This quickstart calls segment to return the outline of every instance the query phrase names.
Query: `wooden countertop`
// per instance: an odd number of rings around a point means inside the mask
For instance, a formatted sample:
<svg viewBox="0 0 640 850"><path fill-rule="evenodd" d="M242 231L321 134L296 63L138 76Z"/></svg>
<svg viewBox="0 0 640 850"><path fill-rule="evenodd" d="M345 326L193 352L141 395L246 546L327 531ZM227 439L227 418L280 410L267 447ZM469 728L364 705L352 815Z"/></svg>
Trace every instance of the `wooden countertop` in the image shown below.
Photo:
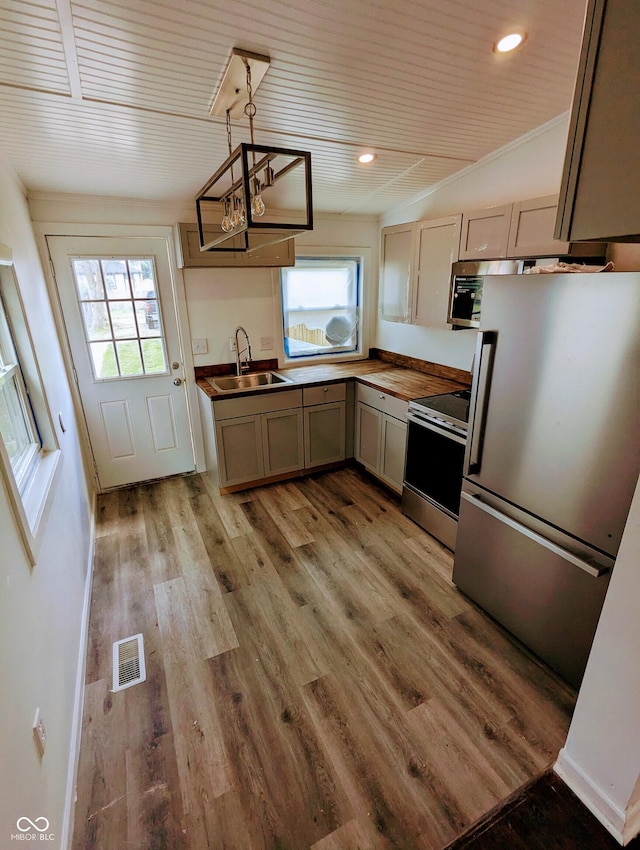
<svg viewBox="0 0 640 850"><path fill-rule="evenodd" d="M292 382L262 390L243 390L221 393L215 390L204 377L199 377L196 382L202 391L210 398L217 399L253 394L260 391L272 393L287 390L354 379L405 401L409 401L416 398L459 390L469 386L467 384L408 368L400 367L381 359L370 359L348 362L273 369L289 378Z"/></svg>

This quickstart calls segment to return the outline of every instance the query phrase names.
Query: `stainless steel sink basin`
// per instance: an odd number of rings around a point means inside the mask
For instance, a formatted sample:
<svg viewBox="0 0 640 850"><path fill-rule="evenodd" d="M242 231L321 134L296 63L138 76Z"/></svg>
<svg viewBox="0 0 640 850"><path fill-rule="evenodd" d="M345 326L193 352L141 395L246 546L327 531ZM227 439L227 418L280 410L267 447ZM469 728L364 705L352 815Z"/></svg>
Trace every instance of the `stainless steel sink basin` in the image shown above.
<svg viewBox="0 0 640 850"><path fill-rule="evenodd" d="M275 372L263 372L259 373L250 373L238 376L224 376L206 379L209 384L219 392L230 392L236 390L262 389L267 388L285 383L291 383L290 379L283 376Z"/></svg>

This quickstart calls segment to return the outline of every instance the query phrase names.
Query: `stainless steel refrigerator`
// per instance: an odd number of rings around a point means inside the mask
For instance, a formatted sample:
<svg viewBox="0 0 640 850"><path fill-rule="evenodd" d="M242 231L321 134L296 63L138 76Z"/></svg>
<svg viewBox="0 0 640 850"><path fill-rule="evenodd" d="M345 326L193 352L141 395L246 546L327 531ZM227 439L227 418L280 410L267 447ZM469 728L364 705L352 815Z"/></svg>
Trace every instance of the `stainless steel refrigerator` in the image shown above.
<svg viewBox="0 0 640 850"><path fill-rule="evenodd" d="M455 584L574 686L580 685L639 472L639 327L640 273L495 276L485 279L473 379L468 440L453 575Z"/></svg>

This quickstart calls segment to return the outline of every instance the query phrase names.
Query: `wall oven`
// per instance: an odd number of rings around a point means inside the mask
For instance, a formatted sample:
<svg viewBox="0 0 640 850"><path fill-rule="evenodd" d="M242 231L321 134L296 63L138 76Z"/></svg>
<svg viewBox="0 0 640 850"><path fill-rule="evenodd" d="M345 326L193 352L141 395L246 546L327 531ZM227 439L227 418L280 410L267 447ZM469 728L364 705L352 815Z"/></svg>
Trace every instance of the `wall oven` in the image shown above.
<svg viewBox="0 0 640 850"><path fill-rule="evenodd" d="M408 428L404 483L402 497L402 511L450 549L454 551L457 528L466 441L470 390L421 398L410 402L407 417Z"/></svg>

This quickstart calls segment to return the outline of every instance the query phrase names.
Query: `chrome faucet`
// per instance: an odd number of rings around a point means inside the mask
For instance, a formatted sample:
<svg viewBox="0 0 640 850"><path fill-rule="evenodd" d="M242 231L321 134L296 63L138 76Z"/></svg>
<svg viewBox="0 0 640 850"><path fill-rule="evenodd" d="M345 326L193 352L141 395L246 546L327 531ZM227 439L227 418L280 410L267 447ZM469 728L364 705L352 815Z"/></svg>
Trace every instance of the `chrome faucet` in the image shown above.
<svg viewBox="0 0 640 850"><path fill-rule="evenodd" d="M251 358L252 360L250 340L247 331L242 326L238 326L235 331L236 361L236 365L237 375L240 376L244 372L248 372L250 368ZM238 336L239 332L243 332L246 342L245 346L241 351ZM246 356L243 364L242 359L242 355L246 352Z"/></svg>

